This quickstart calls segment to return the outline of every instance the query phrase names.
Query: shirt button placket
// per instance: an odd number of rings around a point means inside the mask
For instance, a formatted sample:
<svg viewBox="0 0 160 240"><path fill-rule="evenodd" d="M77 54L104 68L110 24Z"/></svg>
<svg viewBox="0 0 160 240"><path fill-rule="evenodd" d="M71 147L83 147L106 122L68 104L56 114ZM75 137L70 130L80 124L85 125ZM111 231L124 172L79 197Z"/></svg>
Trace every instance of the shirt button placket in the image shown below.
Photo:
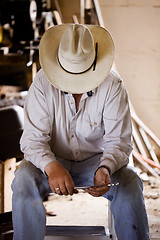
<svg viewBox="0 0 160 240"><path fill-rule="evenodd" d="M70 144L75 160L78 160L79 158L79 146L76 136L76 116L74 116L71 122L71 126L70 139Z"/></svg>

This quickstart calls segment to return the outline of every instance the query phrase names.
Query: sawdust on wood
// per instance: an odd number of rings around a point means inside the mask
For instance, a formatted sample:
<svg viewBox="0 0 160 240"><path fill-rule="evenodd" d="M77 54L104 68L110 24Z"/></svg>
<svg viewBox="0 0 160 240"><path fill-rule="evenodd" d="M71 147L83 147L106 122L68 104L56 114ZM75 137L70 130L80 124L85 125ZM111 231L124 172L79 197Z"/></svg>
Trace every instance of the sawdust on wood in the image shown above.
<svg viewBox="0 0 160 240"><path fill-rule="evenodd" d="M79 193L72 196L61 196L55 195L49 196L48 201L43 203L48 213L47 218L47 225L81 225L86 226L84 225L101 226L107 226L108 222L107 216L108 206L108 201L102 197L98 198L95 198L82 191L79 192ZM147 181L144 181L144 194L147 211L148 215L150 231L150 240L156 240L160 239L160 178L149 177Z"/></svg>

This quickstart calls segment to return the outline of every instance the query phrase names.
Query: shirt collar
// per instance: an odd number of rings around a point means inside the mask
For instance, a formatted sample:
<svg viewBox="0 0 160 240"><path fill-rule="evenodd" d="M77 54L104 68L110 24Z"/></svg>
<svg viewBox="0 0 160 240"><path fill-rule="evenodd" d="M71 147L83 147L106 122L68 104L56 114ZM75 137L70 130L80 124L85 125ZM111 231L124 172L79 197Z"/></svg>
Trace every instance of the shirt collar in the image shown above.
<svg viewBox="0 0 160 240"><path fill-rule="evenodd" d="M88 92L87 93L87 94L89 97L93 95L95 91L95 90L95 89ZM69 93L64 91L64 94L68 94ZM85 94L85 93L84 92L84 94Z"/></svg>
<svg viewBox="0 0 160 240"><path fill-rule="evenodd" d="M81 99L85 99L85 98L93 96L93 95L95 92L95 90L92 90L86 93L84 93L83 92L82 97ZM72 94L64 91L64 94L68 96Z"/></svg>

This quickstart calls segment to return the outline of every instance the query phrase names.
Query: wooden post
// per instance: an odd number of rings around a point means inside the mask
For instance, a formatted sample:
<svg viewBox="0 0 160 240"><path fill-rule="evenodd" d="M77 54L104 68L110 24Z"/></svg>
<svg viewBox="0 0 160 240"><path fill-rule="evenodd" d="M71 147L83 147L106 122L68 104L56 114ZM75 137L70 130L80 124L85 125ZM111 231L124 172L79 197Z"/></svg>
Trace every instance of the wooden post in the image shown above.
<svg viewBox="0 0 160 240"><path fill-rule="evenodd" d="M153 168L148 165L147 162L143 161L139 155L135 153L137 152L133 151L133 155L136 160L149 172L151 173L149 174L151 174L155 177L159 177L159 175L155 172Z"/></svg>
<svg viewBox="0 0 160 240"><path fill-rule="evenodd" d="M12 195L11 184L13 180L14 176L14 172L16 168L16 160L17 159L13 158L0 163L0 180L1 178L0 185L0 210L1 214L3 212L11 211L12 209Z"/></svg>
<svg viewBox="0 0 160 240"><path fill-rule="evenodd" d="M146 147L140 134L136 124L134 120L132 121L133 137L136 143L141 154L146 157L149 157L149 153L147 148Z"/></svg>
<svg viewBox="0 0 160 240"><path fill-rule="evenodd" d="M84 24L84 3L85 5L84 0L81 0L80 3L80 23L83 24Z"/></svg>
<svg viewBox="0 0 160 240"><path fill-rule="evenodd" d="M155 162L155 163L159 164L159 161L154 150L154 148L155 147L151 146L151 144L148 137L146 133L143 129L144 128L139 127L139 130L144 141L149 151L152 158Z"/></svg>
<svg viewBox="0 0 160 240"><path fill-rule="evenodd" d="M93 1L95 8L98 20L99 24L101 27L105 27L102 15L100 7L99 2L98 0L93 0Z"/></svg>
<svg viewBox="0 0 160 240"><path fill-rule="evenodd" d="M4 210L4 166L3 162L0 162L0 212L1 214Z"/></svg>

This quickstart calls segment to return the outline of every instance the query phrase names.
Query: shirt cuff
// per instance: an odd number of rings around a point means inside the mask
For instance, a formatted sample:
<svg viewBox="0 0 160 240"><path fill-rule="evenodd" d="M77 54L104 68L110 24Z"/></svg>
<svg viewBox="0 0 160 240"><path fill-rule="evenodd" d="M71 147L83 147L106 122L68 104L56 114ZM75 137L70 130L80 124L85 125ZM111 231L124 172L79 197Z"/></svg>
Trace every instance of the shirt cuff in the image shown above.
<svg viewBox="0 0 160 240"><path fill-rule="evenodd" d="M109 173L110 176L111 173L110 168L108 166L104 165L100 165L97 169L95 173L96 175L96 173L99 169L103 167L107 169Z"/></svg>
<svg viewBox="0 0 160 240"><path fill-rule="evenodd" d="M55 157L49 158L50 157L46 157L44 158L40 161L39 166L40 170L46 175L45 170L46 165L50 163L50 162L54 162L57 161Z"/></svg>
<svg viewBox="0 0 160 240"><path fill-rule="evenodd" d="M99 166L99 167L104 166L109 169L110 175L111 175L116 171L116 167L113 161L113 160L102 157L101 162Z"/></svg>

